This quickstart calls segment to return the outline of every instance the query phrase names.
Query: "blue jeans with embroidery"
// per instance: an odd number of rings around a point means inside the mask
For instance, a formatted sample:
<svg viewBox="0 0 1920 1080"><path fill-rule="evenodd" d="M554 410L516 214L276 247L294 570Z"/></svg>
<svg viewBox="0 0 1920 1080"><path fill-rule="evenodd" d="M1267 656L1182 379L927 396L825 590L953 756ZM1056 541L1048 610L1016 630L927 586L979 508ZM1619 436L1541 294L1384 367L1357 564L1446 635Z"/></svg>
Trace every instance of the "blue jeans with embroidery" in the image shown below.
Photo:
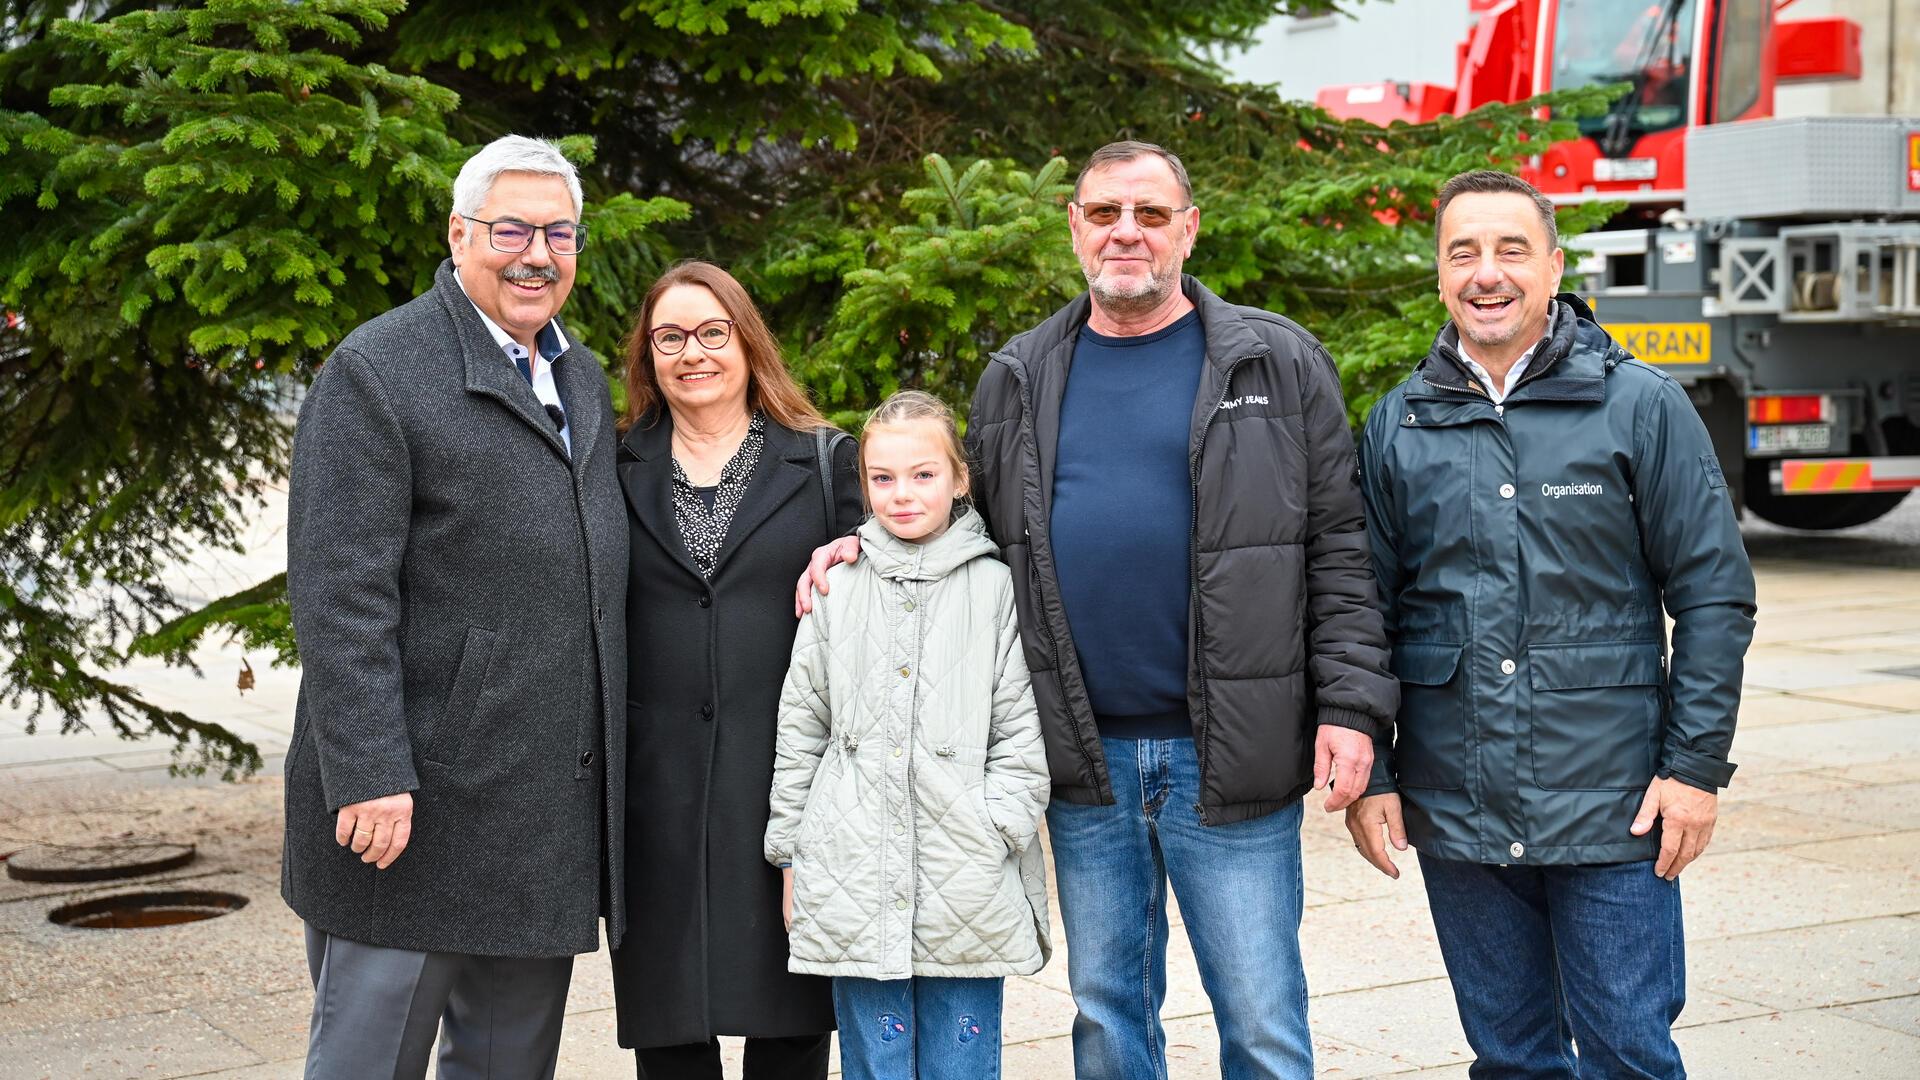
<svg viewBox="0 0 1920 1080"><path fill-rule="evenodd" d="M1585 866L1484 865L1418 856L1439 941L1467 1040L1477 1056L1468 1073L1477 1080L1684 1080L1685 1070L1670 1031L1685 1003L1684 946L1679 884L1656 876L1651 861Z"/></svg>
<svg viewBox="0 0 1920 1080"><path fill-rule="evenodd" d="M1054 801L1047 811L1060 905L1069 952L1069 981L1078 1012L1073 1027L1074 1075L1081 1080L1166 1080L1165 1035L1159 1014L1166 995L1167 889L1171 883L1219 1033L1223 1080L1311 1080L1314 1070L1307 1016L1307 988L1298 939L1303 910L1300 803L1252 820L1212 826L1201 824L1198 763L1192 739L1101 739L1117 805L1092 807Z"/></svg>
<svg viewBox="0 0 1920 1080"><path fill-rule="evenodd" d="M997 1080L1000 1074L1003 979L996 978L956 978L922 977L885 981L837 976L832 980L843 1080Z"/></svg>

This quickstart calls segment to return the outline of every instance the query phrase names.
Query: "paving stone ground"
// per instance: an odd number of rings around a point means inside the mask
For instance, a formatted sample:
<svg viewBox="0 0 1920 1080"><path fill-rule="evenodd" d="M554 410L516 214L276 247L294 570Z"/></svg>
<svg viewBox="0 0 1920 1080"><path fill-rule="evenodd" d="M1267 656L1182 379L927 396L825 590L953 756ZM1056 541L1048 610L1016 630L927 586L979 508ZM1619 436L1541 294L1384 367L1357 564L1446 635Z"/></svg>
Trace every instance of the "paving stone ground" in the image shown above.
<svg viewBox="0 0 1920 1080"><path fill-rule="evenodd" d="M1775 1080L1920 1077L1920 677L1920 570L1795 560L1773 541L1758 564L1762 610L1734 757L1740 764L1711 851L1684 876L1690 998L1677 1035L1693 1077ZM296 677L253 655L259 686L243 696L233 687L241 654L212 646L200 653L205 678L155 664L135 666L126 678L157 700L227 724L257 740L269 762L260 776L234 784L168 776L168 751L99 734L27 734L25 713L0 709L0 853L34 843L149 837L198 843L201 859L162 881L247 895L251 903L225 918L168 928L91 932L52 925L48 910L109 888L0 881L0 1079L216 1077L231 1080L298 1077L310 1005L299 923L278 898L280 763L290 732ZM1460 1031L1413 860L1393 883L1359 861L1338 821L1311 806L1303 838L1308 903L1303 934L1320 1077L1465 1078L1470 1055ZM1014 1080L1071 1076L1065 948L1045 971L1007 985L1005 1075ZM559 1073L563 1077L631 1077L631 1058L617 1048L605 952L578 959ZM1165 1017L1173 1077L1217 1077L1217 1035L1183 935L1174 934ZM267 577L276 543L270 523L251 539L258 554L195 567L181 587L213 597Z"/></svg>

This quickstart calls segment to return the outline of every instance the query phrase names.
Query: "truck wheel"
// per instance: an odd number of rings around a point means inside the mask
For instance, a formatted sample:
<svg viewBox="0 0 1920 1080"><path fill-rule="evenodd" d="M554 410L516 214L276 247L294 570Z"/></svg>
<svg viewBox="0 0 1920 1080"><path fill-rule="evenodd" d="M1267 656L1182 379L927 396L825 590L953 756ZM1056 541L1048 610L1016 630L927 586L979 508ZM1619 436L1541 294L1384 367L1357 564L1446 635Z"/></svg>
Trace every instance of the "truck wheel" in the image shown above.
<svg viewBox="0 0 1920 1080"><path fill-rule="evenodd" d="M1754 463L1763 466L1756 477L1750 468L1745 496L1746 506L1760 518L1778 526L1809 531L1826 531L1844 529L1868 523L1891 512L1908 494L1904 491L1835 495L1779 495L1772 492L1764 461Z"/></svg>

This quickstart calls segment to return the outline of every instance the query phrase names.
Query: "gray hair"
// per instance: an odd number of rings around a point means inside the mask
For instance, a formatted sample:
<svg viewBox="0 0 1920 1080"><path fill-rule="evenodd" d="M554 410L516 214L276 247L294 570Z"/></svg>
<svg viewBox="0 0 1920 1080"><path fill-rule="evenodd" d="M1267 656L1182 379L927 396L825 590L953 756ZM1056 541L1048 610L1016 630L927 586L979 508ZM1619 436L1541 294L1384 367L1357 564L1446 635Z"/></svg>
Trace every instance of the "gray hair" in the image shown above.
<svg viewBox="0 0 1920 1080"><path fill-rule="evenodd" d="M1121 164L1149 156L1157 156L1167 163L1182 191L1182 196L1188 203L1192 203L1192 188L1186 169L1178 156L1158 145L1141 141L1127 140L1107 144L1092 153L1087 159L1074 183L1074 199L1078 201L1084 180L1091 173L1106 166Z"/></svg>
<svg viewBox="0 0 1920 1080"><path fill-rule="evenodd" d="M1460 173L1447 180L1438 191L1434 223L1436 248L1440 242L1442 221L1446 209L1455 197L1465 194L1518 194L1529 198L1535 205L1546 235L1548 253L1560 246L1554 207L1551 201L1530 183L1512 174L1496 170L1483 169Z"/></svg>
<svg viewBox="0 0 1920 1080"><path fill-rule="evenodd" d="M494 141L483 148L464 163L453 185L453 212L465 216L476 215L485 202L497 178L503 173L514 172L556 176L564 180L572 200L575 218L579 219L583 210L583 194L576 170L552 142L509 134Z"/></svg>

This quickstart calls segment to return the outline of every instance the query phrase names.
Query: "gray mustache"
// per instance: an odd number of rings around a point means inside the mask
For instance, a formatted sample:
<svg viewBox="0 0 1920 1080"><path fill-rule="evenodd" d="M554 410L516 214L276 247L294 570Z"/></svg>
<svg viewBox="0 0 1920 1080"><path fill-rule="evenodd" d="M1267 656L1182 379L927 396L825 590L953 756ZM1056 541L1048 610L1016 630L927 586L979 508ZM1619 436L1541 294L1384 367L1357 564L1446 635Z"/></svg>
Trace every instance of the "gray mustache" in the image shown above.
<svg viewBox="0 0 1920 1080"><path fill-rule="evenodd" d="M502 278L511 281L534 279L555 283L558 279L557 269L551 265L532 266L523 264L515 264L502 271Z"/></svg>

